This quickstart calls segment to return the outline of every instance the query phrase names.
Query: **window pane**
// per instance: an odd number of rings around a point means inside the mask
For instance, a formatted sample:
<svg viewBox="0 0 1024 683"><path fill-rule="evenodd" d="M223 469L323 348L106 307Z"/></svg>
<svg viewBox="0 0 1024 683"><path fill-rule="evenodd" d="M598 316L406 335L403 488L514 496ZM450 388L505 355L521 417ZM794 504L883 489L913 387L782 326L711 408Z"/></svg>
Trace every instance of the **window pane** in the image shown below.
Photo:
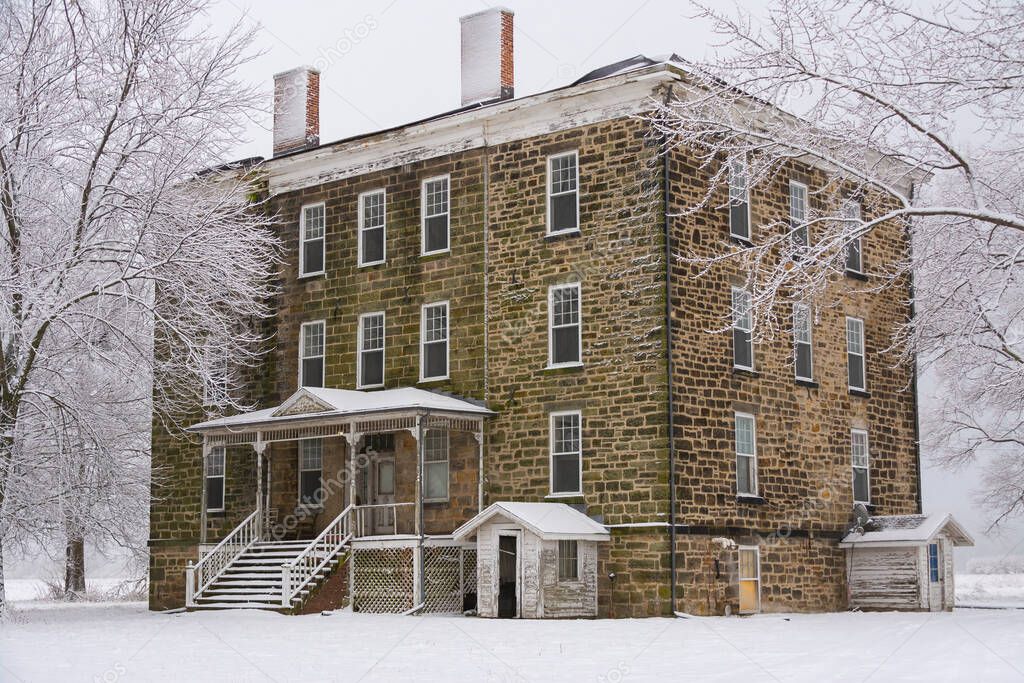
<svg viewBox="0 0 1024 683"><path fill-rule="evenodd" d="M425 366L424 373L424 377L442 377L447 376L448 372L447 365L447 342L435 342L424 345Z"/></svg>
<svg viewBox="0 0 1024 683"><path fill-rule="evenodd" d="M579 433L580 429L580 416L576 414L567 414L553 416L553 440L552 449L554 453L578 453L580 449Z"/></svg>
<svg viewBox="0 0 1024 683"><path fill-rule="evenodd" d="M745 201L744 203L734 204L730 205L730 228L731 234L745 239L749 239L750 235L748 215L748 205Z"/></svg>
<svg viewBox="0 0 1024 683"><path fill-rule="evenodd" d="M560 580L574 580L578 579L578 542L574 540L558 540L558 571Z"/></svg>
<svg viewBox="0 0 1024 683"><path fill-rule="evenodd" d="M223 476L225 471L225 451L223 447L212 449L208 455L206 461L206 476Z"/></svg>
<svg viewBox="0 0 1024 683"><path fill-rule="evenodd" d="M424 341L427 342L446 340L448 336L447 305L442 304L440 305L429 306L424 309Z"/></svg>
<svg viewBox="0 0 1024 683"><path fill-rule="evenodd" d="M861 241L859 238L850 242L847 248L846 268L851 271L858 272L862 272L861 245Z"/></svg>
<svg viewBox="0 0 1024 683"><path fill-rule="evenodd" d="M301 386L310 387L323 387L323 357L319 358L310 358L302 360L302 379Z"/></svg>
<svg viewBox="0 0 1024 683"><path fill-rule="evenodd" d="M319 472L322 467L322 462L323 442L319 439L307 439L299 441L299 464L300 470L314 470Z"/></svg>
<svg viewBox="0 0 1024 683"><path fill-rule="evenodd" d="M796 374L798 378L811 380L813 377L811 347L806 344L798 344L796 348Z"/></svg>
<svg viewBox="0 0 1024 683"><path fill-rule="evenodd" d="M737 329L733 329L734 365L745 368L749 368L753 366L752 357L752 350L751 333Z"/></svg>
<svg viewBox="0 0 1024 683"><path fill-rule="evenodd" d="M740 494L756 494L756 474L754 470L755 462L755 458L738 454L737 459L737 492Z"/></svg>
<svg viewBox="0 0 1024 683"><path fill-rule="evenodd" d="M425 218L425 251L429 252L436 251L440 251L448 249L448 214Z"/></svg>
<svg viewBox="0 0 1024 683"><path fill-rule="evenodd" d="M865 389L864 366L864 361L862 357L850 353L848 356L848 364L849 386L861 390Z"/></svg>
<svg viewBox="0 0 1024 683"><path fill-rule="evenodd" d="M581 490L579 475L579 457L575 454L569 455L552 455L553 477L553 492L558 493L562 493L577 492Z"/></svg>
<svg viewBox="0 0 1024 683"><path fill-rule="evenodd" d="M579 327L577 326L558 328L553 331L553 355L552 362L557 364L562 363L579 362Z"/></svg>
<svg viewBox="0 0 1024 683"><path fill-rule="evenodd" d="M550 190L551 194L555 194L575 191L577 187L577 159L576 154L567 154L560 156L551 158L550 163Z"/></svg>
<svg viewBox="0 0 1024 683"><path fill-rule="evenodd" d="M745 203L748 201L747 184L747 176L746 159L742 156L738 156L730 159L729 166L729 182L730 200L732 204Z"/></svg>
<svg viewBox="0 0 1024 683"><path fill-rule="evenodd" d="M576 192L564 194L551 197L551 221L552 219L551 231L554 232L576 229L578 227L576 197Z"/></svg>
<svg viewBox="0 0 1024 683"><path fill-rule="evenodd" d="M863 323L859 319L847 318L847 340L848 352L863 355L864 351L863 338Z"/></svg>
<svg viewBox="0 0 1024 683"><path fill-rule="evenodd" d="M395 470L394 460L382 460L377 463L377 480L376 493L380 495L393 495L395 490L395 484L394 480Z"/></svg>
<svg viewBox="0 0 1024 683"><path fill-rule="evenodd" d="M324 353L324 323L316 323L302 326L302 356L305 358L316 356L322 356Z"/></svg>
<svg viewBox="0 0 1024 683"><path fill-rule="evenodd" d="M308 240L320 238L324 236L324 213L325 207L321 205L311 207L307 207L304 211L303 230L303 239Z"/></svg>
<svg viewBox="0 0 1024 683"><path fill-rule="evenodd" d="M370 386L383 384L384 380L384 351L366 351L361 354L362 358L361 375L361 381L364 386Z"/></svg>
<svg viewBox="0 0 1024 683"><path fill-rule="evenodd" d="M425 498L430 499L448 499L448 491L449 466L447 461L441 462L428 462L424 464L425 492Z"/></svg>
<svg viewBox="0 0 1024 683"><path fill-rule="evenodd" d="M385 222L385 196L384 192L375 192L371 194L363 195L363 211L362 216L363 220L362 227L366 229L383 227Z"/></svg>
<svg viewBox="0 0 1024 683"><path fill-rule="evenodd" d="M322 504L323 500L321 472L309 470L300 472L300 492L301 502L308 504L315 505Z"/></svg>
<svg viewBox="0 0 1024 683"><path fill-rule="evenodd" d="M447 429L439 429L433 428L426 431L424 438L424 461L428 462L447 461L449 449L449 435Z"/></svg>
<svg viewBox="0 0 1024 683"><path fill-rule="evenodd" d="M870 502L869 483L868 470L864 468L853 467L854 487L854 501L866 503Z"/></svg>
<svg viewBox="0 0 1024 683"><path fill-rule="evenodd" d="M425 195L425 216L430 217L448 213L448 205L449 199L447 178L441 178L425 183L424 187Z"/></svg>
<svg viewBox="0 0 1024 683"><path fill-rule="evenodd" d="M372 263L384 260L384 230L380 228L364 231L362 235L362 263Z"/></svg>
<svg viewBox="0 0 1024 683"><path fill-rule="evenodd" d="M224 484L225 480L223 476L218 477L210 477L206 479L207 493L207 510L218 510L224 508Z"/></svg>
<svg viewBox="0 0 1024 683"><path fill-rule="evenodd" d="M314 273L324 270L324 241L323 238L304 243L303 248L303 273Z"/></svg>
<svg viewBox="0 0 1024 683"><path fill-rule="evenodd" d="M756 551L752 550L747 550L741 549L739 552L739 579L754 579L758 578L757 555Z"/></svg>

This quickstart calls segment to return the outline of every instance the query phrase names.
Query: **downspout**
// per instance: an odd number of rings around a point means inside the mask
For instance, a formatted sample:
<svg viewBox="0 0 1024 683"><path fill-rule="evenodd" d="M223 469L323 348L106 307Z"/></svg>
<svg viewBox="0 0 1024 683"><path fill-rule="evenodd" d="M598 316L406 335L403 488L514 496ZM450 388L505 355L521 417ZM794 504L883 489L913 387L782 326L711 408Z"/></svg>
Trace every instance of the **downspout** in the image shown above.
<svg viewBox="0 0 1024 683"><path fill-rule="evenodd" d="M484 370L483 393L484 406L488 406L489 392L489 233L489 221L490 217L489 208L490 193L489 174L489 160L490 152L488 138L488 124L486 119L483 123L483 264L483 305L484 329L483 362ZM480 433L478 445L478 512L482 512L484 508L484 484L485 480L484 459L484 445L485 441L484 420L481 418Z"/></svg>
<svg viewBox="0 0 1024 683"><path fill-rule="evenodd" d="M920 437L921 439L918 381L918 369L917 356L915 352L912 367L912 385L914 420L914 444L916 463L916 490L915 494L917 514L921 514L923 510L922 489L921 454ZM913 267L909 273L910 317L912 323L916 317L914 274ZM910 222L908 219L908 247L911 264L913 262L913 239L910 229ZM911 184L909 200L913 203L915 196L916 185Z"/></svg>
<svg viewBox="0 0 1024 683"><path fill-rule="evenodd" d="M669 514L670 560L670 593L671 609L673 613L677 610L676 506L674 424L675 407L673 389L674 364L673 359L671 303L672 297L671 259L672 259L670 222L669 159L667 134L662 133L661 140L663 149L662 162L663 219L665 248L665 320L667 363L668 422ZM664 98L664 105L668 104L672 95L672 86L668 85Z"/></svg>

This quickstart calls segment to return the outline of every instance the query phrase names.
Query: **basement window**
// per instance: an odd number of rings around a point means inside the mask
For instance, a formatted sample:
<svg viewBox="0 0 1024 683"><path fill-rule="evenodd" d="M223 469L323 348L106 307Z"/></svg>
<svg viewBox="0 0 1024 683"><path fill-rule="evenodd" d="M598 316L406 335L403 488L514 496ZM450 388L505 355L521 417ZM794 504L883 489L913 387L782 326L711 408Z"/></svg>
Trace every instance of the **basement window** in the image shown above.
<svg viewBox="0 0 1024 683"><path fill-rule="evenodd" d="M549 157L547 165L548 209L548 234L558 234L579 231L578 160L578 153L573 151Z"/></svg>
<svg viewBox="0 0 1024 683"><path fill-rule="evenodd" d="M447 252L449 248L450 205L449 176L445 176L425 180L422 185L422 234L421 255L429 255Z"/></svg>
<svg viewBox="0 0 1024 683"><path fill-rule="evenodd" d="M226 456L224 447L213 447L206 456L205 468L206 504L206 512L221 512L225 510L225 484Z"/></svg>
<svg viewBox="0 0 1024 683"><path fill-rule="evenodd" d="M300 225L299 272L300 277L322 274L325 268L325 207L323 203L303 207L301 212Z"/></svg>
<svg viewBox="0 0 1024 683"><path fill-rule="evenodd" d="M358 200L358 230L359 234L358 249L358 266L369 266L384 263L386 259L386 194L384 189L361 193Z"/></svg>
<svg viewBox="0 0 1024 683"><path fill-rule="evenodd" d="M324 496L322 486L322 467L323 445L322 439L306 439L299 441L299 495L301 504L318 507L322 505Z"/></svg>

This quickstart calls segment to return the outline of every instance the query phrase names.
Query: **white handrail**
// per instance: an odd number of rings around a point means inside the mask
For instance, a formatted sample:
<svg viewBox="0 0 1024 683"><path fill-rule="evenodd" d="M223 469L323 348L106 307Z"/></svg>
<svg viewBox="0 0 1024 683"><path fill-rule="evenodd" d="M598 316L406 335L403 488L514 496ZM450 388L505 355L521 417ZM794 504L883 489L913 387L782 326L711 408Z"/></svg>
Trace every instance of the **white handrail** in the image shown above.
<svg viewBox="0 0 1024 683"><path fill-rule="evenodd" d="M258 509L252 513L194 565L190 561L186 569L186 605L190 607L195 605L195 598L201 595L240 555L261 538L261 529L260 510Z"/></svg>
<svg viewBox="0 0 1024 683"><path fill-rule="evenodd" d="M349 544L352 537L350 521L350 514L354 507L350 504L291 562L282 565L282 586L281 603L282 607L291 607L292 600L307 584L311 582L330 561Z"/></svg>
<svg viewBox="0 0 1024 683"><path fill-rule="evenodd" d="M391 524L384 526L392 526L392 535L397 535L399 518L398 513L400 507L414 506L416 502L395 502L393 503L386 503L359 505L355 507L354 511L356 519L354 530L356 537L376 535L372 533L376 525L373 513L378 510L391 508ZM370 513L370 519L367 521L367 513ZM369 532L366 530L370 528Z"/></svg>

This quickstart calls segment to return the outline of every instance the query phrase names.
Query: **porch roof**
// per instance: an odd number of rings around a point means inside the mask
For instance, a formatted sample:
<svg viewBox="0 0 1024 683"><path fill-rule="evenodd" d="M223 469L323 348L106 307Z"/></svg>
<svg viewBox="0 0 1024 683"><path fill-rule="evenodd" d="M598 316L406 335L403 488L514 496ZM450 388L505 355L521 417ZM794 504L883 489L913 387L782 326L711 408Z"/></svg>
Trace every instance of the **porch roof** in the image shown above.
<svg viewBox="0 0 1024 683"><path fill-rule="evenodd" d="M437 392L411 387L371 391L364 391L328 388L301 387L279 406L206 421L187 427L191 432L238 431L269 427L300 420L321 419L336 421L347 417L364 418L373 415L387 416L398 413L412 413L427 412L468 417L485 417L495 414L480 403Z"/></svg>
<svg viewBox="0 0 1024 683"><path fill-rule="evenodd" d="M840 547L922 545L931 541L940 531L945 531L956 546L974 546L974 540L953 517L950 513L933 512L928 514L874 516L869 519L863 534L851 530L840 542Z"/></svg>
<svg viewBox="0 0 1024 683"><path fill-rule="evenodd" d="M455 540L469 539L481 525L497 517L505 518L510 522L521 526L545 540L587 540L610 541L610 533L606 527L574 508L562 503L540 502L496 502L455 530L452 535Z"/></svg>

